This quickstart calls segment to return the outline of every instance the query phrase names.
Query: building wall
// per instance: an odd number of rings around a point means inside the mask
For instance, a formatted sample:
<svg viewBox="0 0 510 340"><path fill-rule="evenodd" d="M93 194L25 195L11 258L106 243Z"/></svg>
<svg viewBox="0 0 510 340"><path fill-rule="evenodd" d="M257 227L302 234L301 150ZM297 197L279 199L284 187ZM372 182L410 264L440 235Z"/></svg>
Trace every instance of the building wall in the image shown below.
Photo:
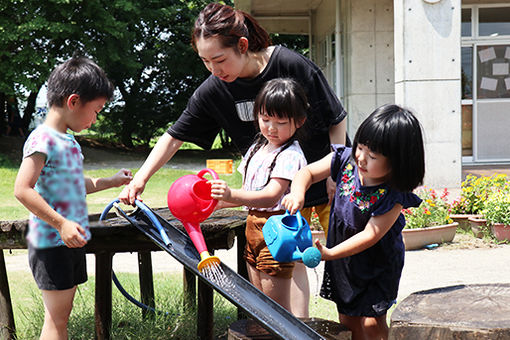
<svg viewBox="0 0 510 340"><path fill-rule="evenodd" d="M334 30L335 26L335 18L336 4L336 0L331 0L327 1L323 1L317 8L314 12L314 18L315 16L313 31L314 36L321 37L326 34L330 34Z"/></svg>
<svg viewBox="0 0 510 340"><path fill-rule="evenodd" d="M352 137L362 121L376 108L386 103L394 103L394 87L393 4L393 0L343 0L342 9L344 48L344 90L346 106L349 114L348 119L348 132Z"/></svg>
<svg viewBox="0 0 510 340"><path fill-rule="evenodd" d="M460 59L460 15L461 5L460 0L442 0L434 4L421 0L395 0L394 16L395 20L395 102L410 108L416 113L424 128L426 159L426 173L425 184L435 187L459 187L461 179L461 152Z"/></svg>

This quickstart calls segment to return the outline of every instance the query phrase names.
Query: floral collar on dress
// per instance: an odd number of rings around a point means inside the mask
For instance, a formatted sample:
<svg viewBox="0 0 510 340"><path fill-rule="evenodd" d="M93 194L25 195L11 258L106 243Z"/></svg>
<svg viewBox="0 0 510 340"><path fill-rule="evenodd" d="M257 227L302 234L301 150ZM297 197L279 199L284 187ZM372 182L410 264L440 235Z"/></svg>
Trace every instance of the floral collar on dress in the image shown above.
<svg viewBox="0 0 510 340"><path fill-rule="evenodd" d="M342 173L341 182L338 188L339 194L345 196L350 196L349 198L350 202L354 202L359 208L363 213L368 209L374 204L386 193L386 189L380 188L374 191L369 193L358 190L356 190L354 168L352 164L349 163L344 169Z"/></svg>

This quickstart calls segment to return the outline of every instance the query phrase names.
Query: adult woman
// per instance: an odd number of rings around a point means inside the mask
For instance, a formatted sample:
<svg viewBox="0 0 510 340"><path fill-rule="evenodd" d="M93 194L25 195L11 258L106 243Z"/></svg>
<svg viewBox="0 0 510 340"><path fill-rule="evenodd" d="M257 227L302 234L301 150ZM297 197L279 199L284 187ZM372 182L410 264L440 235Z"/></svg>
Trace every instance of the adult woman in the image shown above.
<svg viewBox="0 0 510 340"><path fill-rule="evenodd" d="M195 23L192 39L192 45L211 74L199 87L190 99L186 109L180 117L159 140L149 156L132 181L119 196L122 202L131 204L142 193L149 178L174 155L184 141L192 142L206 149L210 148L220 129L224 129L238 149L244 154L253 141L256 131L253 121L253 102L259 90L266 81L279 77L292 78L300 83L305 89L310 105L307 122L304 128L309 137L302 147L308 162L316 161L330 152L330 143L346 144L345 119L346 113L318 67L306 58L281 46L271 46L268 34L250 15L225 5L213 3L206 6L201 12ZM307 193L306 207L319 206L318 211L329 217L328 195L324 181L312 187ZM297 295L295 300L300 307L293 308L293 313L299 316L308 316L308 303L309 293L305 270L302 265L295 269L295 278L306 302L300 301ZM335 188L332 184L332 194Z"/></svg>

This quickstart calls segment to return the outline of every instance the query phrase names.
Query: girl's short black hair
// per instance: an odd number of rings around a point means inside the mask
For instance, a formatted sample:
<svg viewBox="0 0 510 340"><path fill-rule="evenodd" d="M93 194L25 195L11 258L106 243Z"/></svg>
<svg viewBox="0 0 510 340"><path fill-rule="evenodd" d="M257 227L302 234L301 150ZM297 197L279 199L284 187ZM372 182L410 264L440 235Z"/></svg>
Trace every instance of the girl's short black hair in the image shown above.
<svg viewBox="0 0 510 340"><path fill-rule="evenodd" d="M64 106L64 100L69 96L73 94L78 94L82 102L86 103L99 98L105 98L108 100L112 99L114 87L102 69L90 59L83 57L74 57L57 66L51 73L48 79L47 88L47 99L49 108L54 105L60 107Z"/></svg>
<svg viewBox="0 0 510 340"><path fill-rule="evenodd" d="M269 116L283 118L288 118L297 121L303 120L307 117L307 113L309 106L306 94L302 86L294 80L289 78L275 78L265 83L255 99L253 111L255 120L257 122L257 116L261 111Z"/></svg>
<svg viewBox="0 0 510 340"><path fill-rule="evenodd" d="M397 105L392 105L388 104L378 108L368 117L363 122L358 129L354 137L352 158L355 158L355 154L358 144L362 144L368 147L371 151L379 153L388 158L391 168L390 186L391 185L398 190L405 192L411 191L421 184L422 184L425 172L425 165L424 148L421 124L415 116L408 110Z"/></svg>

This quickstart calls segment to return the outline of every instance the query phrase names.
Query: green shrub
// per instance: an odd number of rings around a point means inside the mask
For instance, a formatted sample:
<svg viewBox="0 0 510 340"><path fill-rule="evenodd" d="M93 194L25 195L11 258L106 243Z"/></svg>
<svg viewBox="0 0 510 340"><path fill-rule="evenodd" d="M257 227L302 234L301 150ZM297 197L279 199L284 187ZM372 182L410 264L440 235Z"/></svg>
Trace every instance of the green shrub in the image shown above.
<svg viewBox="0 0 510 340"><path fill-rule="evenodd" d="M510 225L510 190L508 186L502 190L495 192L491 193L485 203L485 207L482 212L486 220L488 225L493 225L496 223L502 223L506 225Z"/></svg>
<svg viewBox="0 0 510 340"><path fill-rule="evenodd" d="M462 189L460 198L454 201L451 206L451 214L480 214L485 207L484 205L487 200L490 193L496 191L503 189L504 187L508 185L508 177L503 174L493 174L495 175L477 177L473 175L467 175L466 180L461 183L461 189Z"/></svg>

